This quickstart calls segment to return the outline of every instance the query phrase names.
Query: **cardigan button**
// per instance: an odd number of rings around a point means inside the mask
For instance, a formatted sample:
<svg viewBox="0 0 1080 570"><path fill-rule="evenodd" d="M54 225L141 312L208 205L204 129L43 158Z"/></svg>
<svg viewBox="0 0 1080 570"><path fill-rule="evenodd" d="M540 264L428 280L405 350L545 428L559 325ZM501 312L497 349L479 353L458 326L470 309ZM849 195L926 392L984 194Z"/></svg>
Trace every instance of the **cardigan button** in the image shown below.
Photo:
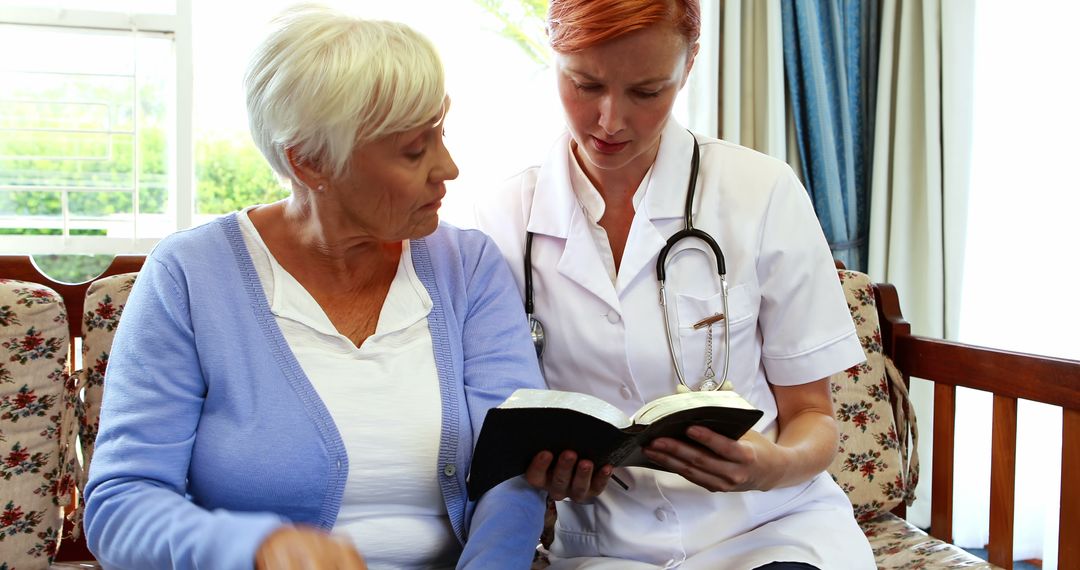
<svg viewBox="0 0 1080 570"><path fill-rule="evenodd" d="M452 464L446 464L444 467L443 472L445 476L450 477L454 476L456 472L456 465Z"/></svg>

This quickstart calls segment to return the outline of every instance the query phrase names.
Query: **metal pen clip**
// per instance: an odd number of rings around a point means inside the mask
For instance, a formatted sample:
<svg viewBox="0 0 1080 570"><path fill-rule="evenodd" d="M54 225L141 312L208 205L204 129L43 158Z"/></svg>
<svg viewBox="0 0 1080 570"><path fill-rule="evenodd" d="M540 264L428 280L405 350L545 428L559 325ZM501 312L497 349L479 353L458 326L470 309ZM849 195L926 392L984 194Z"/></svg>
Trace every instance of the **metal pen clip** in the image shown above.
<svg viewBox="0 0 1080 570"><path fill-rule="evenodd" d="M692 325L693 329L697 330L708 326L720 321L724 319L724 315L719 313L715 313L714 315L704 318L697 322Z"/></svg>

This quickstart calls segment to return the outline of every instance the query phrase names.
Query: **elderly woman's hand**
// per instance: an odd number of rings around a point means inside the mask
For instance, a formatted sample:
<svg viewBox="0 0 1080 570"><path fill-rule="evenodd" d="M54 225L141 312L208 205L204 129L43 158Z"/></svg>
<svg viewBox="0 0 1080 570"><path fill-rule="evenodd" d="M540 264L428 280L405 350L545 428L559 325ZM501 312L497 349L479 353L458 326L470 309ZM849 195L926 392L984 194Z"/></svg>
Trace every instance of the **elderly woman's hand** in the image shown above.
<svg viewBox="0 0 1080 570"><path fill-rule="evenodd" d="M577 454L568 450L561 453L558 462L554 461L554 455L548 451L543 451L537 454L527 469L525 475L527 482L534 487L546 491L553 500L569 498L577 502L586 502L602 493L611 477L613 469L612 465L607 465L594 472L595 467L590 460L577 461Z"/></svg>
<svg viewBox="0 0 1080 570"><path fill-rule="evenodd" d="M256 553L255 564L256 570L366 570L367 566L359 553L347 540L330 535L322 531L310 528L288 526L277 530L268 536L259 547Z"/></svg>

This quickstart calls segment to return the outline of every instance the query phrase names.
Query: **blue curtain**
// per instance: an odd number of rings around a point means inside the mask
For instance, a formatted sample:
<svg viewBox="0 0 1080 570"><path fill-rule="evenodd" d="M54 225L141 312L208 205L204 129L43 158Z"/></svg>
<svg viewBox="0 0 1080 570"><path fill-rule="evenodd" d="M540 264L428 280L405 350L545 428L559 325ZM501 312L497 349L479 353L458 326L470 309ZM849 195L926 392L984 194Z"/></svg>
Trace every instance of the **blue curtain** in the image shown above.
<svg viewBox="0 0 1080 570"><path fill-rule="evenodd" d="M786 83L793 114L803 179L835 258L844 262L848 268L865 271L867 264L867 243L869 216L869 183L872 164L873 122L880 23L879 0L782 0L782 26Z"/></svg>

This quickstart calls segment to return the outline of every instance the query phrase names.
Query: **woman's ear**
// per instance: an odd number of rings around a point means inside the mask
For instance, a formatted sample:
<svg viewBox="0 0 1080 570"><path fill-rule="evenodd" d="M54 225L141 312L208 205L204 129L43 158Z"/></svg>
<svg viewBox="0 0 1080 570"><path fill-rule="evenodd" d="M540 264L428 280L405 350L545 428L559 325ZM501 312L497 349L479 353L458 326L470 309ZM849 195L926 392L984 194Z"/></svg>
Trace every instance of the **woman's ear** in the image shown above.
<svg viewBox="0 0 1080 570"><path fill-rule="evenodd" d="M294 176L310 190L319 191L325 190L328 184L328 179L323 173L317 161L306 157L302 157L296 147L289 147L285 149L285 154L290 166L293 170Z"/></svg>

